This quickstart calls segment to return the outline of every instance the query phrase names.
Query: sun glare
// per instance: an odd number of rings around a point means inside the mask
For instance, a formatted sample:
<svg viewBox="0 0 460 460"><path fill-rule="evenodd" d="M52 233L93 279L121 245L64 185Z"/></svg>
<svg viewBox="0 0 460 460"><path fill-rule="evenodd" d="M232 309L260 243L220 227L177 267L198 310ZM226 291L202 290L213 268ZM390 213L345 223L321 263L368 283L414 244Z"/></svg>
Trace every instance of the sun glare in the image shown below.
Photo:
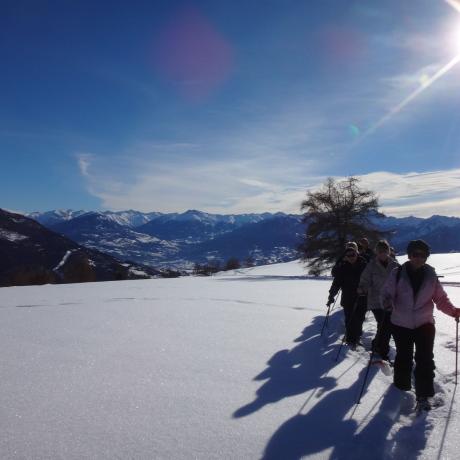
<svg viewBox="0 0 460 460"><path fill-rule="evenodd" d="M452 52L455 54L460 54L460 22L459 22L452 26L452 28L450 34L450 41L449 39L452 48Z"/></svg>

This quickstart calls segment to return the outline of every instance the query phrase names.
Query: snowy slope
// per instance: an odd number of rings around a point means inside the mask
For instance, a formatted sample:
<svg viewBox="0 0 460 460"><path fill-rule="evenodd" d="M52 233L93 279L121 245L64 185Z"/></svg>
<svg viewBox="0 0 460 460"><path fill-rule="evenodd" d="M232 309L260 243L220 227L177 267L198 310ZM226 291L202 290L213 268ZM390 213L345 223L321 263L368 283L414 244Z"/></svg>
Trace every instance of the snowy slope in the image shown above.
<svg viewBox="0 0 460 460"><path fill-rule="evenodd" d="M453 383L455 321L437 312L437 334L435 355L438 367L436 379L443 406L416 420L410 419L411 396L401 404L399 395L390 388L391 377L374 366L371 370L369 385L360 405L355 406L366 364L366 354L347 350L336 364L334 360L342 334L342 312L337 308L332 315L329 329L325 337L319 337L330 280L302 278L304 272L298 263L292 263L228 272L209 278L189 278L4 288L0 289L0 347L2 351L0 389L0 458L13 459L85 458L100 459L296 459L300 458L371 459L457 458L460 414ZM460 266L460 255L437 256L447 271ZM449 286L445 287L455 304L460 305L460 288ZM375 327L369 316L365 326L365 344L370 342Z"/></svg>

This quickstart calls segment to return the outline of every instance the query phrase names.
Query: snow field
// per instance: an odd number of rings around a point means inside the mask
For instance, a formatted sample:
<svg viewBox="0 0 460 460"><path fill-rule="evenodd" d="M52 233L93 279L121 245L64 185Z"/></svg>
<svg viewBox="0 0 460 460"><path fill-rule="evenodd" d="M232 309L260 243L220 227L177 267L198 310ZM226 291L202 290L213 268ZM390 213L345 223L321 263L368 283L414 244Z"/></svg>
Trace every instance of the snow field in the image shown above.
<svg viewBox="0 0 460 460"><path fill-rule="evenodd" d="M324 458L456 458L460 420L453 382L455 321L436 311L437 329L435 357L438 368L436 379L444 405L418 420L411 419L411 394L401 403L401 395L390 387L391 378L376 366L372 366L366 391L359 406L355 406L369 355L344 349L338 363L334 361L343 329L341 308L335 308L325 337L319 337L330 280L301 279L305 271L297 262L222 273L212 278L188 278L4 288L0 290L0 345L2 352L0 390L1 458L187 459ZM369 344L375 327L369 314L363 341ZM460 306L460 289L445 287L454 303ZM445 267L455 266L448 260Z"/></svg>

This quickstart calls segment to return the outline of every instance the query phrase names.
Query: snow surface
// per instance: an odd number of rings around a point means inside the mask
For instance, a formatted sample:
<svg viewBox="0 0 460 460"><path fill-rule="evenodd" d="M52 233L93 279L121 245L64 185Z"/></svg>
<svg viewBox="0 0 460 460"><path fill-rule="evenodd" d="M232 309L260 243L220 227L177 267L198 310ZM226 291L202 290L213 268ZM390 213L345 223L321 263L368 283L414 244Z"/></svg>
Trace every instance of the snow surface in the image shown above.
<svg viewBox="0 0 460 460"><path fill-rule="evenodd" d="M76 250L67 250L65 254L61 260L55 268L53 268L53 271L57 271L61 269L66 263L71 254Z"/></svg>
<svg viewBox="0 0 460 460"><path fill-rule="evenodd" d="M403 398L391 387L391 377L376 366L371 367L368 386L359 405L355 405L366 368L366 353L343 350L339 361L334 362L342 335L342 311L338 306L332 313L327 333L320 337L330 279L307 279L299 262L222 273L210 278L194 277L97 283L0 288L0 347L2 351L0 389L0 459L298 459L304 457L319 459L458 459L460 420L458 398L454 384L455 354L455 321L436 310L437 328L435 351L438 398L443 405L424 416L412 418L413 395ZM454 272L460 265L458 253L435 258L443 272ZM368 314L363 341L369 345L376 327ZM454 285L445 287L454 303L460 306L460 289ZM452 280L460 282L460 275L449 274Z"/></svg>
<svg viewBox="0 0 460 460"><path fill-rule="evenodd" d="M29 238L27 236L11 231L4 229L0 229L0 239L5 239L12 242L19 241Z"/></svg>

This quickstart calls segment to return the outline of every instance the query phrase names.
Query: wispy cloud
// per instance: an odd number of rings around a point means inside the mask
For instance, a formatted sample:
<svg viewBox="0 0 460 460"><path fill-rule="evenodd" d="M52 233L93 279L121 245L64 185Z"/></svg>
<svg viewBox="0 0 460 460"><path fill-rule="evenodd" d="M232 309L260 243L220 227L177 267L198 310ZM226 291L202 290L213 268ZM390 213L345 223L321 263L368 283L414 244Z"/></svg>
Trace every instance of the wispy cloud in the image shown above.
<svg viewBox="0 0 460 460"><path fill-rule="evenodd" d="M76 155L77 160L79 169L81 174L86 178L90 178L89 168L93 157L91 154L90 154L81 153Z"/></svg>
<svg viewBox="0 0 460 460"><path fill-rule="evenodd" d="M277 211L289 200L278 197L291 193L296 184L304 184L308 177L318 177L320 169L326 168L334 162L333 154L343 146L342 140L345 123L341 119L331 120L319 113L310 113L312 105L305 107L299 101L261 115L232 124L224 131L201 130L197 135L171 142L138 142L122 152L110 155L110 162L105 161L102 155L93 152L76 155L79 171L86 183L89 193L101 199L103 207L115 209L135 208L142 210L170 211L197 208L213 211L244 212L259 208ZM291 210L291 206L283 210Z"/></svg>
<svg viewBox="0 0 460 460"><path fill-rule="evenodd" d="M379 199L381 211L391 216L402 217L406 216L429 217L433 215L460 216L460 169L453 169L449 170L420 172L411 172L400 174L383 171L380 171L358 176L361 187L374 191ZM319 187L320 183L307 188L313 191ZM344 178L336 177L337 181Z"/></svg>
<svg viewBox="0 0 460 460"><path fill-rule="evenodd" d="M403 174L398 174L386 172L375 172L361 177L363 185L378 192L383 211L390 215L399 216L412 215L422 217L428 217L435 214L455 216L460 216L460 169L451 169L453 170L433 171L420 173L414 172Z"/></svg>
<svg viewBox="0 0 460 460"><path fill-rule="evenodd" d="M358 176L361 187L374 191L379 199L381 211L391 216L402 217L406 216L429 217L433 215L460 216L460 168L448 170L421 172L395 173L380 171ZM308 187L308 190L316 190L320 184ZM344 178L336 177L337 181Z"/></svg>
<svg viewBox="0 0 460 460"><path fill-rule="evenodd" d="M144 163L142 169L129 176L123 173L123 168L110 171L103 167L103 162L92 156L79 157L80 170L87 184L88 192L102 200L102 207L113 209L125 209L132 208L147 211L156 210L165 212L172 211L182 211L193 208L214 212L249 212L258 209L274 211L292 211L292 203L285 207L290 200L286 199L286 194L292 193L291 178L295 176L299 180L298 172L294 174L294 166L289 164L283 166L282 161L274 167L273 162L264 162L260 157L244 158L208 161L195 161L191 158L185 159L181 162L152 160ZM247 177L249 171L252 177Z"/></svg>
<svg viewBox="0 0 460 460"><path fill-rule="evenodd" d="M145 211L184 211L188 209L197 209L219 213L274 212L298 213L306 192L320 187L326 177L311 170L310 175L308 161L301 167L280 161L276 164L264 162L260 157L195 162L190 158L181 163L152 161L143 165L142 170L128 177L124 172L122 161L119 169L108 170L103 161L89 154L78 157L80 170L86 181L90 193L101 200L103 208L121 210L130 208ZM412 215L426 217L435 214L460 216L460 169L443 171L413 172L402 174L381 171L359 176L363 187L373 190L379 197L382 211L390 215L399 216Z"/></svg>

